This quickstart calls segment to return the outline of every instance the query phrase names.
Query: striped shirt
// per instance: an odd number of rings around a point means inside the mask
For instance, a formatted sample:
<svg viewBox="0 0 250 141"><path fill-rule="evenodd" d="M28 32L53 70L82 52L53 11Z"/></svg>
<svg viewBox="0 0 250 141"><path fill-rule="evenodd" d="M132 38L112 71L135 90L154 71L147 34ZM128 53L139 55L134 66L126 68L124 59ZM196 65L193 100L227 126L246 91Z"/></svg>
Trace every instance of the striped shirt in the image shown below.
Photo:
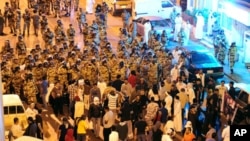
<svg viewBox="0 0 250 141"><path fill-rule="evenodd" d="M68 86L69 100L72 101L73 101L78 94L78 87L74 84L72 84Z"/></svg>
<svg viewBox="0 0 250 141"><path fill-rule="evenodd" d="M116 94L114 95L108 94L108 107L112 110L116 109L117 105L117 103L118 95Z"/></svg>

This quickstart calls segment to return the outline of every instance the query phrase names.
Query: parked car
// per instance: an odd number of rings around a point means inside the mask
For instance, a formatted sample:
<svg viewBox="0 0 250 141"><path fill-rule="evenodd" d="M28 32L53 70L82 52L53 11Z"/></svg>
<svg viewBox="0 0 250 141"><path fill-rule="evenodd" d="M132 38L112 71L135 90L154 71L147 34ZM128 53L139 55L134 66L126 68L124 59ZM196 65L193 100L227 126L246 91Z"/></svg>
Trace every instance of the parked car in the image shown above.
<svg viewBox="0 0 250 141"><path fill-rule="evenodd" d="M190 73L190 80L193 80L200 69L205 73L207 77L210 76L214 77L215 79L222 78L223 78L224 74L223 67L209 50L204 47L200 46L189 46L181 48L180 48L182 51L182 56L183 54L186 58L187 59L186 67Z"/></svg>
<svg viewBox="0 0 250 141"><path fill-rule="evenodd" d="M156 31L157 34L161 34L163 30L165 30L169 38L171 36L172 28L171 29L171 24L170 20L164 19L160 17L156 16L144 16L146 17L141 17L135 20L137 23L137 32L139 35L144 37L145 42L147 42L149 37L148 36L149 30L150 32L152 25Z"/></svg>
<svg viewBox="0 0 250 141"><path fill-rule="evenodd" d="M27 117L25 113L25 109L23 104L20 98L17 94L4 94L3 97L3 102L4 122L4 126L6 131L5 132L5 136L7 136L12 125L13 125L14 119L16 117L18 117L21 125L24 130L28 125L27 118Z"/></svg>
<svg viewBox="0 0 250 141"><path fill-rule="evenodd" d="M176 13L181 13L181 7L174 5L171 1L171 0L136 0L132 0L132 18L135 19L140 18L138 17L148 16L152 16L152 15L161 17L165 19L170 19L171 12L172 12L175 7Z"/></svg>
<svg viewBox="0 0 250 141"><path fill-rule="evenodd" d="M113 16L118 15L122 15L120 14L124 11L122 10L126 10L131 13L132 9L132 0L103 0L103 2L106 2L109 8L109 10Z"/></svg>

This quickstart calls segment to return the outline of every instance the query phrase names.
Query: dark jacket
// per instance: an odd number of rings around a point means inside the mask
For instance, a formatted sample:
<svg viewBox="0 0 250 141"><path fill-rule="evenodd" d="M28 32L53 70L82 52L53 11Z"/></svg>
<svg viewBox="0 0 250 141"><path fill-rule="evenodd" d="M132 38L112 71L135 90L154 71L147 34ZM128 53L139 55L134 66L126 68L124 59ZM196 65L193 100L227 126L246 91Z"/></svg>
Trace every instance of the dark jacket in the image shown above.
<svg viewBox="0 0 250 141"><path fill-rule="evenodd" d="M94 118L100 118L102 115L103 108L102 108L101 104L97 105L96 106L93 102L90 106L89 111L89 119Z"/></svg>
<svg viewBox="0 0 250 141"><path fill-rule="evenodd" d="M24 133L25 136L37 137L37 128L38 128L36 123L34 122L32 123L30 123L26 129Z"/></svg>

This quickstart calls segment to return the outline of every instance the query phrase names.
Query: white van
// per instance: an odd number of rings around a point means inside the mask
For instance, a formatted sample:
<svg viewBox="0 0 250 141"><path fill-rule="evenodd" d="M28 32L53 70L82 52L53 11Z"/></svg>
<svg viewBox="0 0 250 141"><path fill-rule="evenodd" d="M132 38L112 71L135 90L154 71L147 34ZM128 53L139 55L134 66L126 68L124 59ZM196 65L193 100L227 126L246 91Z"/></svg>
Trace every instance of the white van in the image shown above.
<svg viewBox="0 0 250 141"><path fill-rule="evenodd" d="M120 14L124 11L122 10L125 10L131 13L132 9L132 0L103 0L103 2L106 2L107 6L108 4L109 10L113 16L116 15L122 15Z"/></svg>
<svg viewBox="0 0 250 141"><path fill-rule="evenodd" d="M132 5L132 18L135 19L146 16L157 16L161 17L165 19L169 19L170 17L170 15L173 10L173 8L176 8L177 12L181 12L181 8L176 6L169 0L133 0Z"/></svg>
<svg viewBox="0 0 250 141"><path fill-rule="evenodd" d="M22 102L20 98L17 94L3 94L3 100L4 118L4 122L5 132L6 130L5 135L7 134L8 136L8 132L11 128L11 127L14 123L14 118L17 117L19 118L20 123L24 130L28 126L27 117L25 113L25 109Z"/></svg>

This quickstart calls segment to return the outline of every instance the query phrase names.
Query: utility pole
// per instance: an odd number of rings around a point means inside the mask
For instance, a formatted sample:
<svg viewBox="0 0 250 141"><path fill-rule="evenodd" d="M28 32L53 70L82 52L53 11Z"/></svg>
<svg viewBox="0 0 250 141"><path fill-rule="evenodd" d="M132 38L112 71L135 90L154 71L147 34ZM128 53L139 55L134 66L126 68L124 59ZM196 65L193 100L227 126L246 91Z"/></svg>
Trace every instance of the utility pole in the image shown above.
<svg viewBox="0 0 250 141"><path fill-rule="evenodd" d="M3 104L3 93L2 88L3 90L2 85L2 80L1 69L1 65L0 67L0 109L1 107L0 114L0 140L3 141L5 140L5 132L4 123L4 119Z"/></svg>

